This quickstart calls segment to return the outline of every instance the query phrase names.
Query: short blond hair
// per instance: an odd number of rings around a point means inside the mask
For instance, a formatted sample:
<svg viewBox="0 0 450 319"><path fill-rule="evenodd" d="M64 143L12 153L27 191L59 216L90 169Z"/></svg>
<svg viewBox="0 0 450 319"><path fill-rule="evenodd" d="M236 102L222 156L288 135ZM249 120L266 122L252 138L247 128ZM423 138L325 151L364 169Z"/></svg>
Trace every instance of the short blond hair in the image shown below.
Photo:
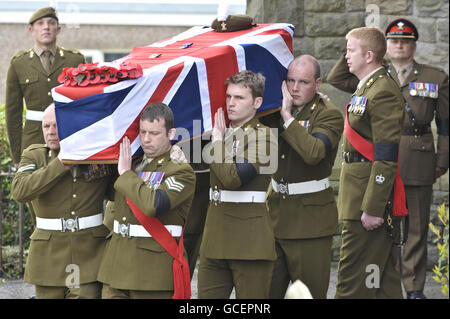
<svg viewBox="0 0 450 319"><path fill-rule="evenodd" d="M375 62L382 63L385 54L387 49L386 41L385 36L382 30L376 27L359 27L361 28L356 28L347 33L346 39L353 38L359 39L361 42L361 47L364 52L373 51L375 58Z"/></svg>

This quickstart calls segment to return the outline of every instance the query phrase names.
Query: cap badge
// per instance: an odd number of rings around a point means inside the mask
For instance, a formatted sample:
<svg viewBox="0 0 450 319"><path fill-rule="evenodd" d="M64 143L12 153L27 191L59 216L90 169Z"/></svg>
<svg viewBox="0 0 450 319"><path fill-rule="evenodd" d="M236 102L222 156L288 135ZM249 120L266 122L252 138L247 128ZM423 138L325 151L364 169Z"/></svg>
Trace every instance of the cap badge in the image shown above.
<svg viewBox="0 0 450 319"><path fill-rule="evenodd" d="M397 25L399 30L403 30L403 28L405 24L403 22L399 22Z"/></svg>

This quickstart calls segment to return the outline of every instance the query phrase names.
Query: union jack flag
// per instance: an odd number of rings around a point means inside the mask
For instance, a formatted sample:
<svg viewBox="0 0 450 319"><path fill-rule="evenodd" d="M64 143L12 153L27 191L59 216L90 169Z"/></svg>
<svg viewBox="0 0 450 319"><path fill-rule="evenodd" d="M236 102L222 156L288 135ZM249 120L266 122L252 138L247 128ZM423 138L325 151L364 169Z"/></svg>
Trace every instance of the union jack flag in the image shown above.
<svg viewBox="0 0 450 319"><path fill-rule="evenodd" d="M187 129L191 138L212 129L214 115L218 108L225 106L226 79L239 71L248 70L262 73L266 78L266 88L260 112L279 107L282 99L281 90L281 82L286 78L287 68L293 57L292 40L294 29L293 25L283 23L261 24L246 30L226 33L217 32L208 27L194 27L172 38L143 47L135 47L130 54L109 64L117 68L125 60L141 65L143 69L143 77L118 82L82 87L58 86L51 91L55 103L59 137L61 141L61 158L68 160L99 161L118 159L120 142L126 135L132 143L132 152L136 155L141 152L139 136L139 115L148 104L156 102L163 102L173 109L175 120L175 127ZM194 120L202 125L194 125Z"/></svg>

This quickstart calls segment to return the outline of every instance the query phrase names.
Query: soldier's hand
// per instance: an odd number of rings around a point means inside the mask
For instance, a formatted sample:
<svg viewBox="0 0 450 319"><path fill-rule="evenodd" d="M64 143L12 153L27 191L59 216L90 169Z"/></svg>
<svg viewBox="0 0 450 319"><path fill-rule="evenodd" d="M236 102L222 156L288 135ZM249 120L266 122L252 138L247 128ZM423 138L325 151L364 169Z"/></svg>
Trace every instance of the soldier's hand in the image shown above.
<svg viewBox="0 0 450 319"><path fill-rule="evenodd" d="M58 156L58 160L60 160L60 162L65 166L63 167L67 170L69 170L75 165L71 164L68 164L64 163L63 159L60 157L61 153L59 153Z"/></svg>
<svg viewBox="0 0 450 319"><path fill-rule="evenodd" d="M177 163L187 163L187 160L184 153L181 148L177 145L173 145L170 151L170 158L172 162Z"/></svg>
<svg viewBox="0 0 450 319"><path fill-rule="evenodd" d="M132 169L131 168L132 161L131 148L130 142L128 138L129 137L125 137L120 145L120 153L118 163L118 169L119 175L121 175L127 171Z"/></svg>
<svg viewBox="0 0 450 319"><path fill-rule="evenodd" d="M282 93L283 97L281 111L280 109L280 114L285 122L289 120L292 116L291 112L292 110L293 103L293 99L287 88L286 81L283 81L282 86Z"/></svg>
<svg viewBox="0 0 450 319"><path fill-rule="evenodd" d="M362 226L368 231L373 230L377 228L383 224L384 220L385 219L375 216L373 216L365 212L364 211L361 217Z"/></svg>
<svg viewBox="0 0 450 319"><path fill-rule="evenodd" d="M226 124L225 119L224 112L222 108L219 108L215 114L215 118L214 127L212 131L212 141L223 140L226 128Z"/></svg>
<svg viewBox="0 0 450 319"><path fill-rule="evenodd" d="M439 167L436 167L435 172L435 180L433 181L437 181L436 180L447 172L447 169Z"/></svg>

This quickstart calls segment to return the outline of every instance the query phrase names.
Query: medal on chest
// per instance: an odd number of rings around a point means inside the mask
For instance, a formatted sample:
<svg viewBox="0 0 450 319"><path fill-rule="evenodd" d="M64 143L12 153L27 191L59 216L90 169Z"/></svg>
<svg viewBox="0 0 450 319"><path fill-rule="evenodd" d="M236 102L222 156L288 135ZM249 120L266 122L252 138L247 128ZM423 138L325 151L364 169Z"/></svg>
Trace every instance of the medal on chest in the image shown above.
<svg viewBox="0 0 450 319"><path fill-rule="evenodd" d="M433 98L434 99L438 98L438 91L439 87L438 84L430 83L414 82L410 82L409 85L409 91L411 96L416 96Z"/></svg>
<svg viewBox="0 0 450 319"><path fill-rule="evenodd" d="M144 171L139 173L139 177L143 180L146 186L153 189L158 189L161 183L164 176L164 172L144 172Z"/></svg>
<svg viewBox="0 0 450 319"><path fill-rule="evenodd" d="M365 113L368 98L363 96L353 96L350 102L348 107L348 111L349 113L353 113L355 115L361 116Z"/></svg>
<svg viewBox="0 0 450 319"><path fill-rule="evenodd" d="M310 121L308 120L300 120L298 121L300 125L307 129L310 127Z"/></svg>

